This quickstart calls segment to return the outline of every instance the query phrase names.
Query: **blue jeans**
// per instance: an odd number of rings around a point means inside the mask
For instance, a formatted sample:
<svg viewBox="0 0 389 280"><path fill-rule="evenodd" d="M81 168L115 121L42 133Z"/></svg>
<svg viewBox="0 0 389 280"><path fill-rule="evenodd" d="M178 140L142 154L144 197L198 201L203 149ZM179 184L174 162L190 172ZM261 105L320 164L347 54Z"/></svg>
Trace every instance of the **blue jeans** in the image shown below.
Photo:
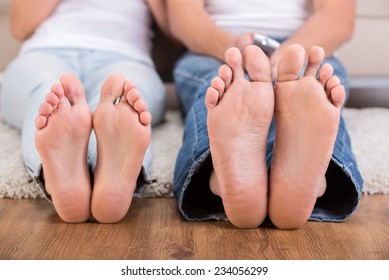
<svg viewBox="0 0 389 280"><path fill-rule="evenodd" d="M209 184L210 175L213 169L207 128L207 110L204 103L205 93L213 78L218 75L218 69L223 63L213 58L194 54L189 52L184 55L177 63L174 70L174 79L177 93L185 120L185 127L182 146L177 157L174 176L174 192L177 199L179 208L186 219L193 220L226 219L221 198L210 191ZM363 180L357 167L356 160L351 149L350 139L342 116L331 161L326 174L327 188L323 196L318 198L309 220L339 222L348 218L357 208L362 191ZM330 63L334 68L334 74L338 76L345 87L348 96L349 88L345 69L335 57L325 59L324 63ZM270 168L273 155L273 148L275 137L275 124L273 119L269 131L266 155L267 166Z"/></svg>

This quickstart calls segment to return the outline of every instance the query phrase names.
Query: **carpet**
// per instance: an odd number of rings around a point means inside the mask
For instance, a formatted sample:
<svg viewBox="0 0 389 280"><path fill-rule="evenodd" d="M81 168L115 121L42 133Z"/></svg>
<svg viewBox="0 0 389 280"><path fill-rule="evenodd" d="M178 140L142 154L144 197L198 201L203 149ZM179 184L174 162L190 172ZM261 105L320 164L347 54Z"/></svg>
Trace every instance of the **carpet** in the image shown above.
<svg viewBox="0 0 389 280"><path fill-rule="evenodd" d="M360 171L364 180L363 194L389 194L389 140L389 109L377 108L354 109L345 108L343 114L352 142L352 147L355 154ZM173 175L175 161L182 139L183 130L181 117L179 111L169 111L163 123L152 130L153 174L156 179L154 183L137 189L135 197L172 197ZM20 132L0 121L0 198L9 198L18 199L43 197L35 182L30 179L24 167L20 145Z"/></svg>

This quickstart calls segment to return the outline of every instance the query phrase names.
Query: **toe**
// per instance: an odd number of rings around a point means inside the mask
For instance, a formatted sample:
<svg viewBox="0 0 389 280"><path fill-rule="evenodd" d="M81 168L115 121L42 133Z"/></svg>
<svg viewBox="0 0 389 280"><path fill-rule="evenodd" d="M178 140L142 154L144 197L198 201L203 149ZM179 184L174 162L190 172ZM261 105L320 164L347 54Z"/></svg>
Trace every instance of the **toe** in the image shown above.
<svg viewBox="0 0 389 280"><path fill-rule="evenodd" d="M124 92L128 92L132 89L137 87L136 86L135 83L129 80L126 80L124 86Z"/></svg>
<svg viewBox="0 0 389 280"><path fill-rule="evenodd" d="M56 102L55 97L51 96L50 97L48 96L52 93L58 98L58 102L54 105L65 104L66 104L67 100L66 102L65 91L63 85L59 82L58 82L51 87L51 91L48 95L47 98L49 98L50 102L49 102L51 105L51 102Z"/></svg>
<svg viewBox="0 0 389 280"><path fill-rule="evenodd" d="M325 89L327 93L327 95L331 95L330 94L332 90L332 89L341 84L340 81L340 79L336 76L331 76L328 80L326 84Z"/></svg>
<svg viewBox="0 0 389 280"><path fill-rule="evenodd" d="M232 81L232 77L233 75L231 67L225 64L220 67L218 72L220 77L224 82L226 90L231 85Z"/></svg>
<svg viewBox="0 0 389 280"><path fill-rule="evenodd" d="M151 124L152 117L149 111L144 111L139 114L139 119L142 124L146 126L147 126Z"/></svg>
<svg viewBox="0 0 389 280"><path fill-rule="evenodd" d="M57 83L55 83L51 88L51 92L55 94L59 100L60 99L64 96L64 90L63 85L59 82Z"/></svg>
<svg viewBox="0 0 389 280"><path fill-rule="evenodd" d="M134 87L132 88L128 91L126 95L128 103L132 106L134 106L134 104L139 98L140 100L140 94L138 90Z"/></svg>
<svg viewBox="0 0 389 280"><path fill-rule="evenodd" d="M146 101L142 98L141 97L139 91L138 91L133 83L131 83L127 88L125 85L125 88L129 89L129 90L126 95L121 99L125 99L127 102L137 113L138 114L140 123L146 126L147 126L151 123L152 117L149 111L148 112L148 107Z"/></svg>
<svg viewBox="0 0 389 280"><path fill-rule="evenodd" d="M215 106L216 107L219 101L219 91L216 89L212 87L209 87L207 90L205 98L205 104L208 110L212 110Z"/></svg>
<svg viewBox="0 0 389 280"><path fill-rule="evenodd" d="M290 81L298 79L303 67L305 58L305 50L301 45L295 44L290 46L289 46L281 57L278 66L278 70L277 81L280 82Z"/></svg>
<svg viewBox="0 0 389 280"><path fill-rule="evenodd" d="M47 117L40 115L38 115L35 120L35 124L37 129L41 129L45 127L47 122Z"/></svg>
<svg viewBox="0 0 389 280"><path fill-rule="evenodd" d="M324 58L325 54L324 50L320 47L314 46L310 49L308 56L308 60L307 65L305 71L305 76L310 76L316 78L318 73L319 68Z"/></svg>
<svg viewBox="0 0 389 280"><path fill-rule="evenodd" d="M50 105L54 107L58 105L59 101L59 99L57 95L55 93L51 92L46 96L46 97L45 101L50 104Z"/></svg>
<svg viewBox="0 0 389 280"><path fill-rule="evenodd" d="M343 105L345 101L345 95L346 97L345 90L345 89L343 85L337 85L336 87L332 88L331 93L331 98L332 104L336 107L340 109Z"/></svg>
<svg viewBox="0 0 389 280"><path fill-rule="evenodd" d="M219 101L222 97L226 89L225 82L221 77L216 77L211 81L211 85L207 90L205 98L205 104L208 110L212 109L213 108L218 105ZM227 67L230 69L228 66Z"/></svg>
<svg viewBox="0 0 389 280"><path fill-rule="evenodd" d="M124 76L121 74L111 74L105 81L102 87L101 92L101 101L103 102L107 102L114 103L119 99L117 98L121 97L124 92L124 88L126 80Z"/></svg>
<svg viewBox="0 0 389 280"><path fill-rule="evenodd" d="M270 63L268 58L259 47L253 45L249 45L251 46L246 47L243 53L244 64L249 76L250 80L256 82L271 82L271 70Z"/></svg>
<svg viewBox="0 0 389 280"><path fill-rule="evenodd" d="M231 67L234 79L243 79L244 77L244 71L242 63L242 56L238 48L233 47L233 48L228 49L225 54L225 57L228 64Z"/></svg>
<svg viewBox="0 0 389 280"><path fill-rule="evenodd" d="M211 82L211 87L215 88L221 95L225 90L225 83L222 78L218 77L215 77Z"/></svg>
<svg viewBox="0 0 389 280"><path fill-rule="evenodd" d="M72 74L65 74L61 76L60 81L61 85L62 85L65 96L66 96L70 103L72 105L80 101L85 101L85 95L83 86L81 82L77 77Z"/></svg>
<svg viewBox="0 0 389 280"><path fill-rule="evenodd" d="M139 99L135 101L133 108L139 113L141 113L147 111L147 105L145 101L141 98L139 98Z"/></svg>
<svg viewBox="0 0 389 280"><path fill-rule="evenodd" d="M329 64L327 63L322 66L321 67L319 71L319 80L323 87L326 87L327 82L331 77L333 74L333 67Z"/></svg>
<svg viewBox="0 0 389 280"><path fill-rule="evenodd" d="M215 89L218 93L218 100L220 100L222 98L225 91L226 90L225 83L222 78L218 77L215 77L211 82L211 87Z"/></svg>
<svg viewBox="0 0 389 280"><path fill-rule="evenodd" d="M52 107L49 103L45 102L40 105L42 106L40 106L38 111L40 115L46 116L50 115L53 111L53 105Z"/></svg>

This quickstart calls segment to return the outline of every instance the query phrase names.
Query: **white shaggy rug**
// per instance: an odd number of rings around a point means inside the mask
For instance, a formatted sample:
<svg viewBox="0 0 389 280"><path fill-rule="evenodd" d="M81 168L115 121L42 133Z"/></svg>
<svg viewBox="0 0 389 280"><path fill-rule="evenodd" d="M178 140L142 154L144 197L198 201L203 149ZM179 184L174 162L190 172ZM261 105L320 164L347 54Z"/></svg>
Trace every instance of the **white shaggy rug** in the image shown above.
<svg viewBox="0 0 389 280"><path fill-rule="evenodd" d="M343 113L352 141L352 147L357 159L358 164L364 180L364 186L363 193L368 194L389 194L389 109L376 108L356 109L345 108ZM153 130L152 137L154 162L153 163L153 172L156 182L137 190L136 197L172 197L172 185L175 160L181 143L183 130L181 117L178 111L168 111L165 122ZM24 168L20 146L20 132L0 122L0 198L12 198L16 199L29 198L38 198L43 197L35 183L31 181Z"/></svg>

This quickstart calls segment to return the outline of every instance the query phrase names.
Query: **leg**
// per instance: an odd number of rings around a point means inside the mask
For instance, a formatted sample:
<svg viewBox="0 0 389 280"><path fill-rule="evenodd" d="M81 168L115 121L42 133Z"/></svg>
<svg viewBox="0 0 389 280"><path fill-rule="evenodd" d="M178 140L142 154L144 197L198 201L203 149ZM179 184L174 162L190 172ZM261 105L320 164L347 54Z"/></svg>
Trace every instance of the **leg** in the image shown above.
<svg viewBox="0 0 389 280"><path fill-rule="evenodd" d="M211 84L211 80L218 75L218 68L222 65L221 61L212 58L191 53L186 53L176 64L173 72L177 96L179 100L181 109L185 119L183 142L177 157L174 173L174 191L180 211L187 220L193 220L226 219L221 198L210 191L209 182L211 172L213 168L210 153L207 126L207 111L204 100L207 89Z"/></svg>
<svg viewBox="0 0 389 280"><path fill-rule="evenodd" d="M97 161L95 173L95 181L92 199L92 214L97 221L105 223L114 223L120 221L126 214L130 206L138 177L141 170L143 159L147 148L150 142L150 136L151 116L147 109L147 105L140 95L134 84L126 80L123 76L116 74L110 76L103 85L101 92L101 98L93 117L93 126L96 134L97 142ZM120 101L116 104L116 102L120 97Z"/></svg>
<svg viewBox="0 0 389 280"><path fill-rule="evenodd" d="M220 77L215 78L207 92L205 102L208 109L208 127L212 159L214 168L210 180L211 191L222 198L223 204L228 218L234 225L244 228L251 228L259 226L267 216L267 191L268 185L266 159L266 149L267 135L273 114L274 102L274 94L271 79L270 65L266 56L258 47L251 46L245 49L243 58L250 80L245 80L242 57L238 49L231 49L226 52L226 59L228 63L220 68Z"/></svg>
<svg viewBox="0 0 389 280"><path fill-rule="evenodd" d="M41 158L42 162L46 191L51 195L55 209L61 218L67 222L82 222L87 220L90 215L90 205L91 189L89 172L87 164L87 151L89 138L92 128L92 119L90 111L85 99L83 88L79 80L75 77L71 75L63 75L59 83L54 85L39 110L39 114L36 118L36 146ZM66 104L68 99L70 105Z"/></svg>
<svg viewBox="0 0 389 280"><path fill-rule="evenodd" d="M1 90L1 106L2 119L9 124L21 130L22 149L25 167L31 177L36 178L40 177L42 170L42 161L35 145L35 138L36 132L35 119L40 106L44 102L47 95L53 85L63 73L77 71L71 67L78 56L72 51L64 50L41 49L24 53L17 56L7 67L4 73L4 78ZM40 184L41 188L44 189L44 185Z"/></svg>
<svg viewBox="0 0 389 280"><path fill-rule="evenodd" d="M296 228L302 226L308 219L311 214L318 197L322 196L326 189L326 181L325 176L333 151L339 123L341 107L345 99L345 91L338 78L334 76L332 67L327 64L323 65L319 74L320 78L316 79L320 63L324 60L324 51L317 47L312 48L308 56L308 62L304 77L300 79L298 77L303 67L305 54L304 49L300 46L292 45L285 53L279 64L278 71L278 78L275 90L276 101L275 108L276 136L270 178L269 215L273 223L280 228Z"/></svg>

